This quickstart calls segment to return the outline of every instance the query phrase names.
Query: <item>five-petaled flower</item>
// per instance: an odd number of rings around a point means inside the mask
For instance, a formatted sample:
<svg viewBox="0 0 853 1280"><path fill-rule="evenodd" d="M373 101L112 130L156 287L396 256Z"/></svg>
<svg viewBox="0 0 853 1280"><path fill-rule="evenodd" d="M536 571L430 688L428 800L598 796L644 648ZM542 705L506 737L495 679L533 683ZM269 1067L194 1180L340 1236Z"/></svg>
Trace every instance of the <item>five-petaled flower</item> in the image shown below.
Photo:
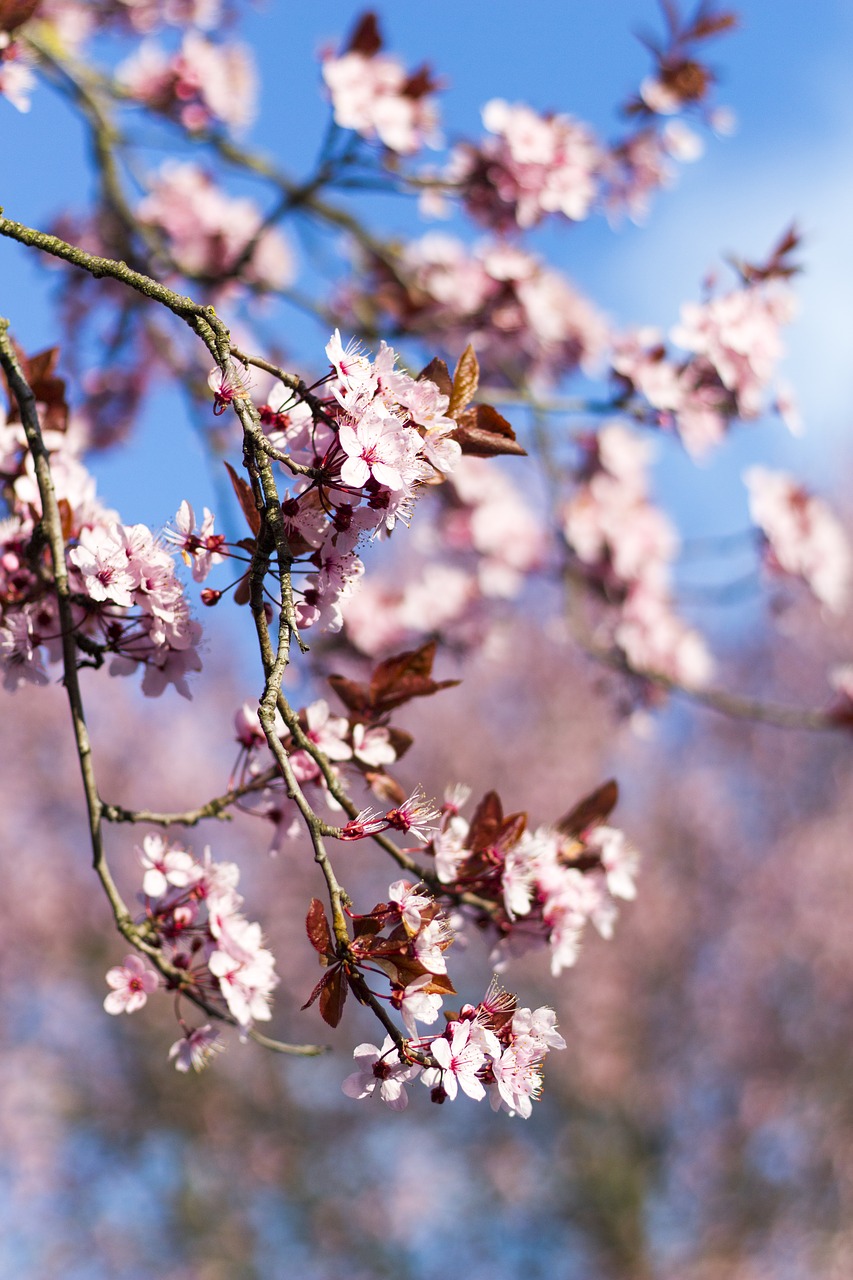
<svg viewBox="0 0 853 1280"><path fill-rule="evenodd" d="M147 999L160 985L159 975L152 969L148 967L140 957L134 954L129 954L121 965L108 970L105 980L112 989L104 1000L104 1008L108 1013L116 1015L123 1012L132 1013L144 1007Z"/></svg>

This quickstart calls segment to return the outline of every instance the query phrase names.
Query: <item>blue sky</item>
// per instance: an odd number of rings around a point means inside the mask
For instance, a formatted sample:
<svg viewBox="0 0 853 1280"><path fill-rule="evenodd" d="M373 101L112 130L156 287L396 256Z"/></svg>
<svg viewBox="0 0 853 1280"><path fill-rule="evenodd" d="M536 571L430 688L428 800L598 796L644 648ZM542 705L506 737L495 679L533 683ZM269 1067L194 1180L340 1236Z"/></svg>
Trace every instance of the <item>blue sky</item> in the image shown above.
<svg viewBox="0 0 853 1280"><path fill-rule="evenodd" d="M698 485L706 494L717 475L735 484L743 466L774 453L779 461L820 485L831 486L846 463L853 391L848 336L853 253L849 231L853 185L851 174L853 7L841 0L805 5L800 0L745 0L740 32L714 42L709 51L721 81L719 99L735 108L739 131L727 141L711 140L700 163L683 167L677 188L659 197L645 226L611 231L602 220L537 233L533 242L620 323L674 323L680 302L695 295L705 271L730 250L759 257L794 217L806 234L800 317L789 334L786 373L799 391L808 431L803 442L790 442L777 425L747 431L701 475L680 458L668 463L676 487ZM412 66L426 59L447 82L442 106L448 136L479 133L479 107L494 95L584 117L604 134L615 131L614 107L648 70L648 57L632 33L661 28L654 0L615 0L593 5L581 0L540 0L526 10L485 0L433 0L429 5L397 4L381 16L388 46ZM267 2L250 11L243 32L260 60L263 85L262 114L250 140L276 154L295 175L308 171L327 118L320 90L316 54L324 44L338 44L362 8L348 0L329 0L321 6ZM8 215L43 226L61 209L78 207L90 188L81 131L50 90L38 89L27 117L1 102L0 171L5 175L0 197ZM190 434L175 429L182 412L172 397L159 396L151 406L133 458L119 453L96 464L108 498L130 519L163 522L186 493L186 474L193 476L195 505L213 500L202 452ZM0 312L8 313L21 340L31 348L57 338L48 300L52 278L28 252L0 243ZM296 315L281 316L290 345L304 344L307 365L316 363L323 335ZM376 206L388 229L415 228L409 208ZM156 492L140 503L140 482L157 478ZM164 473L161 448L168 429L171 463Z"/></svg>

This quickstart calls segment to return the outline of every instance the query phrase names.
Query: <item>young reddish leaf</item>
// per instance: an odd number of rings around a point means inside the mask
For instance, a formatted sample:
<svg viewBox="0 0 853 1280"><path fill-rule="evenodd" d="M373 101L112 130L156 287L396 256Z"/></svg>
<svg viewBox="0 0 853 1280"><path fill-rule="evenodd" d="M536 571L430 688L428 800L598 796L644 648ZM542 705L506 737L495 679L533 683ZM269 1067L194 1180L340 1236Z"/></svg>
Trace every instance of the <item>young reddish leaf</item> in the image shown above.
<svg viewBox="0 0 853 1280"><path fill-rule="evenodd" d="M366 936L373 936L383 927L381 921L377 919L375 915L370 914L357 917L353 920L353 930L355 938L360 938Z"/></svg>
<svg viewBox="0 0 853 1280"><path fill-rule="evenodd" d="M350 711L366 722L375 721L396 707L416 697L429 696L443 689L456 686L460 682L456 680L434 681L430 676L436 648L436 641L430 641L418 649L393 656L379 664L372 674L369 686L365 686L336 674L329 676L329 683Z"/></svg>
<svg viewBox="0 0 853 1280"><path fill-rule="evenodd" d="M455 679L435 681L430 677L412 675L405 677L392 689L376 698L374 702L374 713L378 716L388 712L415 698L430 696L445 689L458 686L462 681Z"/></svg>
<svg viewBox="0 0 853 1280"><path fill-rule="evenodd" d="M490 405L478 404L471 407L458 417L458 425L451 435L460 445L463 453L471 456L488 457L502 455L526 456L526 450L518 443L512 426L501 414Z"/></svg>
<svg viewBox="0 0 853 1280"><path fill-rule="evenodd" d="M306 1001L299 1009L303 1011L310 1007L317 999L321 993L334 977L340 967L339 965L334 968L328 969L322 976L317 983Z"/></svg>
<svg viewBox="0 0 853 1280"><path fill-rule="evenodd" d="M398 761L407 752L412 745L414 740L412 735L402 730L393 727L389 727L388 732L389 736L389 740L396 754Z"/></svg>
<svg viewBox="0 0 853 1280"><path fill-rule="evenodd" d="M418 375L417 380L430 380L436 385L441 393L447 395L449 400L453 392L453 383L445 360L435 357L430 362Z"/></svg>
<svg viewBox="0 0 853 1280"><path fill-rule="evenodd" d="M407 794L391 775L381 771L373 771L365 772L365 780L373 793L389 808L395 808L400 806L405 802Z"/></svg>
<svg viewBox="0 0 853 1280"><path fill-rule="evenodd" d="M414 100L434 92L441 87L441 82L434 78L428 65L425 64L409 75L402 88L401 94Z"/></svg>
<svg viewBox="0 0 853 1280"><path fill-rule="evenodd" d="M344 705L358 717L366 719L370 717L371 707L370 691L368 687L339 674L333 674L328 677L328 682Z"/></svg>
<svg viewBox="0 0 853 1280"><path fill-rule="evenodd" d="M15 350L25 377L30 386L37 401L41 407L41 425L46 430L66 431L68 419L68 407L65 396L65 381L54 373L60 352L58 347L49 348L28 357L15 342ZM17 408L15 397L10 397L13 408L9 416L10 421L17 420Z"/></svg>
<svg viewBox="0 0 853 1280"><path fill-rule="evenodd" d="M372 57L382 49L382 39L379 28L376 14L368 10L358 20L349 41L346 51L359 53L367 57Z"/></svg>
<svg viewBox="0 0 853 1280"><path fill-rule="evenodd" d="M710 12L704 12L706 6L702 5L692 25L684 33L685 38L689 40L701 40L720 33L736 29L739 24L739 17L735 11L722 11L715 14Z"/></svg>
<svg viewBox="0 0 853 1280"><path fill-rule="evenodd" d="M577 836L587 829L605 822L617 804L619 792L617 782L611 779L584 798L555 824L558 831L569 836Z"/></svg>
<svg viewBox="0 0 853 1280"><path fill-rule="evenodd" d="M330 929L327 920L323 904L318 898L312 898L306 918L306 928L309 940L322 957L334 957L335 950Z"/></svg>
<svg viewBox="0 0 853 1280"><path fill-rule="evenodd" d="M507 850L515 846L523 834L527 824L527 813L522 812L508 816L502 823L497 838L494 843L502 850Z"/></svg>
<svg viewBox="0 0 853 1280"><path fill-rule="evenodd" d="M477 852L495 843L503 822L503 814L501 802L496 792L490 791L482 799L473 815L467 839L468 847Z"/></svg>
<svg viewBox="0 0 853 1280"><path fill-rule="evenodd" d="M417 649L393 656L383 662L374 670L370 684L370 696L375 715L384 713L416 697L430 696L436 692L460 684L458 680L435 681L430 677L436 650L436 643L433 639Z"/></svg>
<svg viewBox="0 0 853 1280"><path fill-rule="evenodd" d="M10 33L27 21L34 15L40 0L0 0L0 30Z"/></svg>
<svg viewBox="0 0 853 1280"><path fill-rule="evenodd" d="M236 604L243 606L249 604L251 596L250 576L248 570L242 577L236 586L233 597Z"/></svg>
<svg viewBox="0 0 853 1280"><path fill-rule="evenodd" d="M75 526L74 513L68 500L61 497L58 501L58 507L60 515L62 534L64 541L68 542L72 536Z"/></svg>
<svg viewBox="0 0 853 1280"><path fill-rule="evenodd" d="M254 496L250 486L243 478L239 476L231 465L226 460L224 464L228 472L236 496L253 534L257 537L261 527L261 516L255 504Z"/></svg>
<svg viewBox="0 0 853 1280"><path fill-rule="evenodd" d="M329 981L322 989L319 996L319 1008L321 1015L326 1023L333 1028L337 1027L341 1019L349 988L342 967L338 966L333 972Z"/></svg>
<svg viewBox="0 0 853 1280"><path fill-rule="evenodd" d="M374 700L394 689L407 677L430 677L437 645L432 639L416 650L408 651L392 656L382 662L375 668L370 681L371 694Z"/></svg>
<svg viewBox="0 0 853 1280"><path fill-rule="evenodd" d="M469 344L465 349L458 362L454 373L452 391L448 412L449 417L458 418L471 402L479 384L479 365L473 347Z"/></svg>

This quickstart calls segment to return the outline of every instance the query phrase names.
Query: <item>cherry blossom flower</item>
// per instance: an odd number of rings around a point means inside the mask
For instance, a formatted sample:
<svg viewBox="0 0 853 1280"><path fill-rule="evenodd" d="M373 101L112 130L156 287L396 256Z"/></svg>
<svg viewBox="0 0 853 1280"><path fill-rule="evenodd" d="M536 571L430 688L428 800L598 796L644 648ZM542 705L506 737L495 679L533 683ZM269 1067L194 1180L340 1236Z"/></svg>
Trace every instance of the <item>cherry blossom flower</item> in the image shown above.
<svg viewBox="0 0 853 1280"><path fill-rule="evenodd" d="M152 41L144 41L134 55L119 66L117 76L129 93L154 110L177 116L187 129L197 131L219 122L238 130L246 128L254 118L257 93L257 79L251 54L247 48L238 44L216 45L198 31L185 32L180 49L175 55L169 55Z"/></svg>
<svg viewBox="0 0 853 1280"><path fill-rule="evenodd" d="M761 467L752 467L743 475L749 492L750 515L766 539L767 557L770 568L802 578L819 601L835 613L841 613L847 604L853 568L849 543L841 525L823 501L809 493L788 475Z"/></svg>
<svg viewBox="0 0 853 1280"><path fill-rule="evenodd" d="M360 723L352 725L352 753L355 759L373 768L380 768L396 761L397 753L391 741L389 730L383 726L366 726Z"/></svg>
<svg viewBox="0 0 853 1280"><path fill-rule="evenodd" d="M368 1043L359 1044L352 1054L359 1069L343 1081L342 1090L348 1097L359 1099L369 1096L378 1090L379 1096L392 1110L401 1111L408 1106L408 1096L403 1088L421 1072L420 1065L402 1063L389 1035L380 1048Z"/></svg>
<svg viewBox="0 0 853 1280"><path fill-rule="evenodd" d="M132 953L125 957L123 965L112 968L107 972L106 981L112 989L104 1001L104 1008L109 1013L115 1015L125 1012L130 1014L142 1008L146 1004L148 996L154 992L160 984L159 974L147 966L138 955Z"/></svg>
<svg viewBox="0 0 853 1280"><path fill-rule="evenodd" d="M10 40L8 32L0 31L0 95L4 96L21 114L30 111L30 94L36 83L36 78L26 59L22 45Z"/></svg>
<svg viewBox="0 0 853 1280"><path fill-rule="evenodd" d="M421 910L434 906L434 900L430 895L424 892L418 892L418 887L405 880L398 880L391 885L389 891L389 901L398 907L403 925L410 936L416 935L422 926Z"/></svg>
<svg viewBox="0 0 853 1280"><path fill-rule="evenodd" d="M440 815L432 801L427 800L422 788L418 787L401 806L386 813L386 821L391 828L413 834L417 840L425 844L429 842L435 829L434 822Z"/></svg>
<svg viewBox="0 0 853 1280"><path fill-rule="evenodd" d="M162 836L156 834L144 837L142 847L137 847L136 852L145 871L143 879L143 892L147 897L158 898L165 894L170 886L184 888L198 879L200 872L192 855L182 848L170 845Z"/></svg>
<svg viewBox="0 0 853 1280"><path fill-rule="evenodd" d="M208 508L204 507L204 518L201 529L197 531L195 516L192 506L184 499L175 517L175 534L167 532L166 537L177 545L186 564L191 565L194 580L198 582L204 581L211 568L223 562L224 558L220 549L225 543L225 536L213 533L214 517Z"/></svg>
<svg viewBox="0 0 853 1280"><path fill-rule="evenodd" d="M263 213L248 197L233 198L221 191L210 175L194 164L169 161L148 182L149 191L140 203L137 212L140 221L162 233L177 269L188 275L208 278L231 277L251 246L251 251L240 275L243 280L268 289L282 288L293 279L294 262L291 248L279 229L264 226ZM245 385L245 375L241 375L241 383Z"/></svg>
<svg viewBox="0 0 853 1280"><path fill-rule="evenodd" d="M465 200L471 213L489 226L502 231L514 225L524 228L532 227L549 213L557 213L576 222L588 217L598 192L603 153L588 127L564 115L541 116L523 104L512 105L501 99L493 99L482 108L483 125L494 136L475 147L465 143L454 152L448 176L463 186Z"/></svg>
<svg viewBox="0 0 853 1280"><path fill-rule="evenodd" d="M351 49L339 57L326 56L321 72L332 99L335 122L341 127L353 130L368 139L377 139L390 150L402 155L413 154L424 145L437 146L442 142L438 130L438 112L431 95L434 85L424 72L409 76L397 59L382 53L367 54Z"/></svg>
<svg viewBox="0 0 853 1280"><path fill-rule="evenodd" d="M39 685L47 684L48 679L38 647L38 641L33 629L32 619L27 611L22 609L3 618L0 624L0 663L3 669L3 686L9 691L14 691L22 684L28 683Z"/></svg>
<svg viewBox="0 0 853 1280"><path fill-rule="evenodd" d="M442 1090L452 1100L456 1098L459 1087L473 1100L480 1100L486 1096L486 1089L477 1075L486 1063L486 1056L474 1038L474 1028L472 1022L450 1022L444 1037L439 1037L431 1043L430 1050L438 1065Z"/></svg>
<svg viewBox="0 0 853 1280"><path fill-rule="evenodd" d="M437 992L429 992L424 989L433 984L434 974L426 973L414 979L398 993L399 1007L403 1022L410 1036L415 1037L417 1033L416 1024L433 1025L438 1019L443 1001L442 995Z"/></svg>
<svg viewBox="0 0 853 1280"><path fill-rule="evenodd" d="M176 1070L185 1073L191 1069L199 1073L217 1053L222 1051L224 1047L220 1039L220 1033L208 1023L198 1028L190 1030L170 1047L168 1058L174 1061Z"/></svg>

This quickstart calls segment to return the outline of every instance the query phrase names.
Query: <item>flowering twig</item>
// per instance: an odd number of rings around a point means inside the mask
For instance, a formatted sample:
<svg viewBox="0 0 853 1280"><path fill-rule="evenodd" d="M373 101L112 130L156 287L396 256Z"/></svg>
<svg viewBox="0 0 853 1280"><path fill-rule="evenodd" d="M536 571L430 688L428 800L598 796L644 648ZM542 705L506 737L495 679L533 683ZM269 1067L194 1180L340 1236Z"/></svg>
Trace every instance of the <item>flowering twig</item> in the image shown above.
<svg viewBox="0 0 853 1280"><path fill-rule="evenodd" d="M187 973L172 965L149 940L147 925L136 925L115 883L106 858L102 826L105 808L99 794L79 679L74 621L61 516L38 415L35 396L24 375L9 336L9 320L0 317L0 363L18 407L29 450L32 456L42 508L41 522L49 550L57 598L63 659L63 679L68 699L87 808L94 870L109 901L118 931L137 949L147 954L163 975L205 1012L234 1025L236 1020L210 1004L187 984ZM322 1047L306 1045L289 1045L263 1037L263 1042L280 1052L301 1055L313 1055L324 1051Z"/></svg>

